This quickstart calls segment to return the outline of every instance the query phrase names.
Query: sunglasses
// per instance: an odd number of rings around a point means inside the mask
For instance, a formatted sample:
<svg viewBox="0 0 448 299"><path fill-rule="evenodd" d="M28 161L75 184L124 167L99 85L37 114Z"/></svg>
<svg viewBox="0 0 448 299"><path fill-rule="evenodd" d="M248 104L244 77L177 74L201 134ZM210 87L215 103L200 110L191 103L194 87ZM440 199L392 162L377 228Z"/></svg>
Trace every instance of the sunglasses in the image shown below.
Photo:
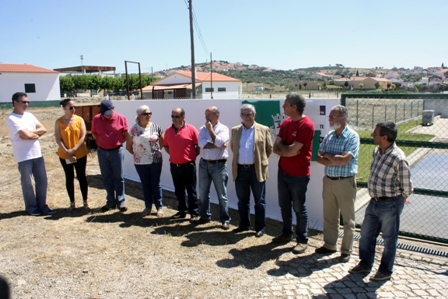
<svg viewBox="0 0 448 299"><path fill-rule="evenodd" d="M181 115L171 115L171 118L175 118L178 119L182 117Z"/></svg>
<svg viewBox="0 0 448 299"><path fill-rule="evenodd" d="M22 104L29 104L31 102L27 101L21 101Z"/></svg>
<svg viewBox="0 0 448 299"><path fill-rule="evenodd" d="M74 106L67 106L66 108L70 110L76 109L78 107Z"/></svg>
<svg viewBox="0 0 448 299"><path fill-rule="evenodd" d="M244 117L251 117L254 115L251 113L246 113L248 114L244 113L241 113L241 116Z"/></svg>
<svg viewBox="0 0 448 299"><path fill-rule="evenodd" d="M151 116L152 114L152 112L146 112L141 114L141 115L147 116Z"/></svg>

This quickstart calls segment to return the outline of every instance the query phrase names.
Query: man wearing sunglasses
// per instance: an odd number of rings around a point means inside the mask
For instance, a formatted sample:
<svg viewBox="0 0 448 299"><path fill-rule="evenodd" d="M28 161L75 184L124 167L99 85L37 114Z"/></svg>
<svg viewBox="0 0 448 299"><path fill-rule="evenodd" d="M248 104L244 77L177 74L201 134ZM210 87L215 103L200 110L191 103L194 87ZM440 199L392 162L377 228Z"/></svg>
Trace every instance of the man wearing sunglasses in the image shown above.
<svg viewBox="0 0 448 299"><path fill-rule="evenodd" d="M27 94L22 92L17 92L12 97L13 111L7 118L6 122L10 136L15 161L18 163L18 168L21 175L21 183L26 212L33 216L38 216L42 213L51 215L56 213L54 210L50 209L46 203L47 187L47 177L46 170L39 139L42 135L46 133L46 128L38 121L34 115L26 111L30 102L28 100ZM35 191L33 188L32 177L34 177L35 185Z"/></svg>
<svg viewBox="0 0 448 299"><path fill-rule="evenodd" d="M128 132L129 128L127 120L123 115L114 112L114 108L113 103L109 100L103 100L100 105L100 114L95 115L92 121L92 136L95 138L98 149L97 154L104 187L107 193L107 202L101 209L105 212L118 207L121 212L128 211L125 200L124 177L124 153L123 144L129 136Z"/></svg>
<svg viewBox="0 0 448 299"><path fill-rule="evenodd" d="M185 122L185 111L181 108L174 108L171 113L172 125L165 130L165 137L163 143L164 148L170 156L170 169L175 189L175 195L179 202L178 211L172 218L175 219L184 219L188 211L192 220L198 218L198 209L196 185L197 180L196 175L196 166L195 161L200 152L198 144L198 132L195 127ZM188 198L188 208L185 196L185 190L187 190Z"/></svg>

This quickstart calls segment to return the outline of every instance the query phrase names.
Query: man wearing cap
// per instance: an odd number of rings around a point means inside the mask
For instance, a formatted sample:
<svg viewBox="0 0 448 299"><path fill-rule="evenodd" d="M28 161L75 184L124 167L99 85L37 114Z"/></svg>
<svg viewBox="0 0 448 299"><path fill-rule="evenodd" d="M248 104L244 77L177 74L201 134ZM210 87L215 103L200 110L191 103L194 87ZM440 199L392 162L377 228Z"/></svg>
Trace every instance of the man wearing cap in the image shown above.
<svg viewBox="0 0 448 299"><path fill-rule="evenodd" d="M95 116L92 121L92 136L95 138L98 149L97 154L104 187L107 193L107 200L106 205L101 208L104 212L117 207L123 212L127 211L125 200L123 168L124 156L123 144L128 136L128 132L129 128L127 120L123 115L114 112L114 106L110 100L103 100L100 105L100 113Z"/></svg>

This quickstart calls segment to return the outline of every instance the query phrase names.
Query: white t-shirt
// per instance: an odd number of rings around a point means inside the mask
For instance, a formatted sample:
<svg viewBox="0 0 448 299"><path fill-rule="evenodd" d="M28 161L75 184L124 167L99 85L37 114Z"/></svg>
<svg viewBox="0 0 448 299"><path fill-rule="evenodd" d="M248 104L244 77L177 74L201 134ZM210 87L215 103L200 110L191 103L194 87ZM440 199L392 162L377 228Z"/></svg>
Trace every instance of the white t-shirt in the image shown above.
<svg viewBox="0 0 448 299"><path fill-rule="evenodd" d="M14 158L16 162L20 162L28 160L42 157L41 147L38 139L26 140L21 138L18 132L24 129L29 131L34 130L39 122L33 114L26 112L22 115L13 112L6 118L6 123L10 136L13 152Z"/></svg>

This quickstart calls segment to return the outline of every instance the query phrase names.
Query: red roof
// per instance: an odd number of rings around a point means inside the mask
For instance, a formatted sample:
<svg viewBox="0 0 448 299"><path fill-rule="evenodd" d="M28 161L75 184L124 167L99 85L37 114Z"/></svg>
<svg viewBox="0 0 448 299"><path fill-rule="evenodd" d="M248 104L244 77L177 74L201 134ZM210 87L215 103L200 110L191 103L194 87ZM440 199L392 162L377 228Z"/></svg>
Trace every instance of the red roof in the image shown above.
<svg viewBox="0 0 448 299"><path fill-rule="evenodd" d="M6 64L0 63L0 73L59 73L59 72L52 70L43 68L28 64Z"/></svg>
<svg viewBox="0 0 448 299"><path fill-rule="evenodd" d="M212 73L212 80L215 82L219 81L220 82L241 82L241 80L224 75L217 73ZM196 72L196 79L200 81L211 81L210 78L210 73L208 72ZM191 78L191 72L189 71L178 71L175 73Z"/></svg>

